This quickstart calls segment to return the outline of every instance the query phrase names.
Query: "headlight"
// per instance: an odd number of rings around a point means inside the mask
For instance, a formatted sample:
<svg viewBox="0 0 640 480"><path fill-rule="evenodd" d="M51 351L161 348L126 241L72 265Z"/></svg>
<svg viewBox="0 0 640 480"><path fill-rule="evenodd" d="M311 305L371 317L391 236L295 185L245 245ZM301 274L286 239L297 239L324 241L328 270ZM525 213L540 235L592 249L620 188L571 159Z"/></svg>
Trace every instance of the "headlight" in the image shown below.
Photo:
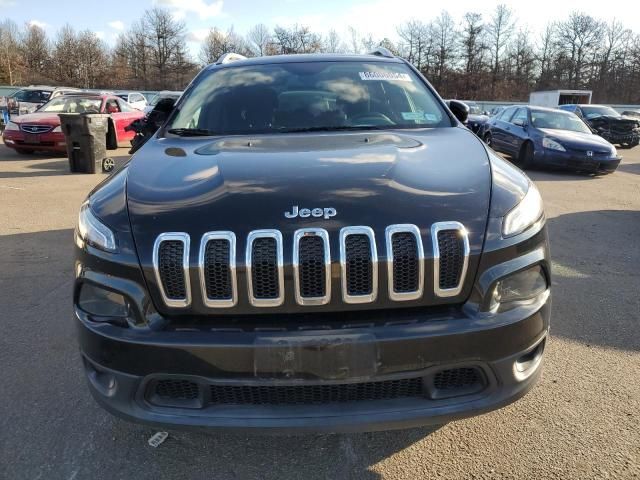
<svg viewBox="0 0 640 480"><path fill-rule="evenodd" d="M508 276L502 280L498 281L492 293L490 309L494 310L499 307L508 307L508 304L514 304L533 299L545 291L548 287L546 278L540 266L535 266L522 271Z"/></svg>
<svg viewBox="0 0 640 480"><path fill-rule="evenodd" d="M78 223L78 234L85 242L97 248L111 252L116 252L116 245L115 236L113 232L96 218L91 211L87 201L82 206L80 211Z"/></svg>
<svg viewBox="0 0 640 480"><path fill-rule="evenodd" d="M529 188L526 194L519 204L514 207L511 211L506 214L503 220L502 233L504 237L509 237L523 232L541 218L544 212L542 199L537 188L531 182Z"/></svg>
<svg viewBox="0 0 640 480"><path fill-rule="evenodd" d="M542 143L544 148L563 152L566 151L564 147L558 142L557 141L547 137L544 137Z"/></svg>
<svg viewBox="0 0 640 480"><path fill-rule="evenodd" d="M19 131L19 125L13 122L9 122L5 127L5 131Z"/></svg>
<svg viewBox="0 0 640 480"><path fill-rule="evenodd" d="M617 150L614 145L613 147L612 145L611 150L611 155L612 157L616 157L617 155Z"/></svg>
<svg viewBox="0 0 640 480"><path fill-rule="evenodd" d="M61 126L59 126L55 127L52 131L52 133L62 133L62 129Z"/></svg>

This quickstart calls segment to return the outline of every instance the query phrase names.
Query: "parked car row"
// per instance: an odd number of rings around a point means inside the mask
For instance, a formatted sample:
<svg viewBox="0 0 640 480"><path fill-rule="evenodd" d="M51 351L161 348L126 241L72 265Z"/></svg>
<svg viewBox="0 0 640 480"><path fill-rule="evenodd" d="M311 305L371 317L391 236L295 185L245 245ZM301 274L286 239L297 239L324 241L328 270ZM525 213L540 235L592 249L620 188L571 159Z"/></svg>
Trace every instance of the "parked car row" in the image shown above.
<svg viewBox="0 0 640 480"><path fill-rule="evenodd" d="M523 105L497 107L488 114L472 103L470 107L466 126L495 150L508 155L522 168L534 166L548 166L569 168L601 174L614 172L621 160L613 143L623 148L631 148L640 144L640 112L627 111L622 114L607 106L571 104L561 106L557 109Z"/></svg>
<svg viewBox="0 0 640 480"><path fill-rule="evenodd" d="M53 98L42 106L35 112L14 117L7 123L2 136L6 146L13 149L22 154L30 154L37 150L51 151L62 153L66 152L66 144L64 134L60 125L59 113L102 113L111 115L107 135L107 149L116 149L119 145L128 144L133 138L136 133L126 129L135 120L144 118L145 114L141 111L133 108L130 104L118 96L109 94L101 94L74 92Z"/></svg>

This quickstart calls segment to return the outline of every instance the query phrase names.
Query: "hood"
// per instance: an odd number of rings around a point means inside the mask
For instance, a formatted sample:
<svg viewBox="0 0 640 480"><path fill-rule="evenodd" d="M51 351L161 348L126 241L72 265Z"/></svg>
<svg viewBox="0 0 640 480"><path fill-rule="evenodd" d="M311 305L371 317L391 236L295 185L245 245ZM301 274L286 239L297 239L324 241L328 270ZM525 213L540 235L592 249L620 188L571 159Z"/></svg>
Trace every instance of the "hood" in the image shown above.
<svg viewBox="0 0 640 480"><path fill-rule="evenodd" d="M594 127L607 125L611 127L627 129L632 129L638 127L640 124L639 120L631 117L625 116L602 115L588 120L588 123Z"/></svg>
<svg viewBox="0 0 640 480"><path fill-rule="evenodd" d="M545 135L558 141L564 146L574 150L591 150L597 152L609 153L613 147L608 141L597 135L590 133L575 132L570 130L548 129L544 128L539 130L545 134Z"/></svg>
<svg viewBox="0 0 640 480"><path fill-rule="evenodd" d="M283 234L285 246L285 264L291 262L290 244L294 230L307 227L325 228L332 240L332 261L337 262L337 239L340 228L347 226L370 226L375 231L379 258L385 259L384 232L387 225L409 223L421 228L426 255L431 256L429 229L434 222L459 221L470 231L471 256L480 254L486 226L491 188L491 174L487 153L480 141L465 128L442 128L412 132L381 133L295 134L226 137L206 140L193 138L152 139L136 155L130 164L127 185L128 206L133 233L143 268L150 283L154 282L151 268L152 250L156 237L162 232L187 232L191 237L192 263L197 260L197 251L202 234L209 231L226 230L235 232L238 240L238 252L244 252L247 234L255 229L279 229ZM285 214L295 208L334 208L337 214L330 218L286 218ZM470 261L468 278L473 278L476 264ZM244 261L238 253L239 268Z"/></svg>
<svg viewBox="0 0 640 480"><path fill-rule="evenodd" d="M25 114L15 118L11 120L18 124L26 124L47 125L56 127L60 125L60 121L59 117L57 113L39 112L34 112L36 113Z"/></svg>

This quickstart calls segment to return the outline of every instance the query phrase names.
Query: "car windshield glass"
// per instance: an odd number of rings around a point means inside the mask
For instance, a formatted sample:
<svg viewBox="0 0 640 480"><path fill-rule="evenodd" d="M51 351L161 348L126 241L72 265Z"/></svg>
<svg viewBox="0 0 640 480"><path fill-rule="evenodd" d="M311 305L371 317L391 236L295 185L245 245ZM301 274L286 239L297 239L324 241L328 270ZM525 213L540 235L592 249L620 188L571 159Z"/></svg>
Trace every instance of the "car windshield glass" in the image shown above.
<svg viewBox="0 0 640 480"><path fill-rule="evenodd" d="M540 111L532 110L531 115L532 123L535 128L544 128L551 129L566 130L584 133L591 133L590 129L574 114L557 111Z"/></svg>
<svg viewBox="0 0 640 480"><path fill-rule="evenodd" d="M40 112L61 113L81 113L92 112L99 113L100 111L102 100L99 98L75 97L59 97L52 100L46 104L39 110Z"/></svg>
<svg viewBox="0 0 640 480"><path fill-rule="evenodd" d="M51 95L51 91L31 90L21 90L16 92L12 99L19 102L34 103L43 103L47 101Z"/></svg>
<svg viewBox="0 0 640 480"><path fill-rule="evenodd" d="M471 114L478 115L482 114L482 110L478 106L474 105L470 105L469 108L469 113Z"/></svg>
<svg viewBox="0 0 640 480"><path fill-rule="evenodd" d="M185 129L208 133L212 135L370 129L451 127L452 123L439 103L425 85L405 64L372 62L313 62L276 64L223 68L212 71L198 83L186 99L168 128L186 135Z"/></svg>
<svg viewBox="0 0 640 480"><path fill-rule="evenodd" d="M604 106L583 106L582 109L583 115L588 119L594 118L605 115L617 117L621 115L616 111L610 107Z"/></svg>

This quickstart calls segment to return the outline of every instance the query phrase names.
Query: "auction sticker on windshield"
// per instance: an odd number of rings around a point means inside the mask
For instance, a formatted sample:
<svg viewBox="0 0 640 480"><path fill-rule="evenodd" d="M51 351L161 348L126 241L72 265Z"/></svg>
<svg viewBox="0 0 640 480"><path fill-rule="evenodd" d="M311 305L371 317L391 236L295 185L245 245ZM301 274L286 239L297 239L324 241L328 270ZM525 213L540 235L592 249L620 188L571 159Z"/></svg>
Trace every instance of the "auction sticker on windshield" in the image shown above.
<svg viewBox="0 0 640 480"><path fill-rule="evenodd" d="M385 72L376 71L374 72L359 72L360 80L387 81L399 81L410 82L412 81L410 75L405 73Z"/></svg>

